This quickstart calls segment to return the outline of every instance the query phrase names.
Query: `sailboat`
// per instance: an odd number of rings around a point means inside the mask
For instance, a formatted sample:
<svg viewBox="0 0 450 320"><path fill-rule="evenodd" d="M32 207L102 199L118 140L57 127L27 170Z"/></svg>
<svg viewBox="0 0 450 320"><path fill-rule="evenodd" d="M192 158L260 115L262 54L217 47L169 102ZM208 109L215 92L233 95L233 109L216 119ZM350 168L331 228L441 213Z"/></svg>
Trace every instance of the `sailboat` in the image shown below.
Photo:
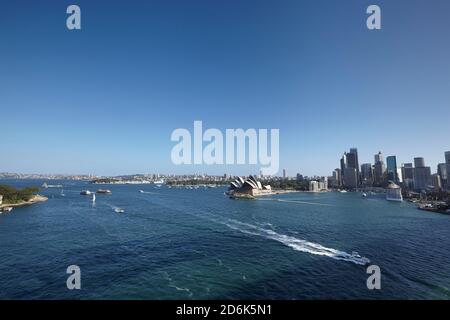
<svg viewBox="0 0 450 320"><path fill-rule="evenodd" d="M61 192L61 196L64 197L65 197L64 191L62 188Z"/></svg>
<svg viewBox="0 0 450 320"><path fill-rule="evenodd" d="M95 203L96 199L95 193L91 194L93 195L92 200L93 203Z"/></svg>

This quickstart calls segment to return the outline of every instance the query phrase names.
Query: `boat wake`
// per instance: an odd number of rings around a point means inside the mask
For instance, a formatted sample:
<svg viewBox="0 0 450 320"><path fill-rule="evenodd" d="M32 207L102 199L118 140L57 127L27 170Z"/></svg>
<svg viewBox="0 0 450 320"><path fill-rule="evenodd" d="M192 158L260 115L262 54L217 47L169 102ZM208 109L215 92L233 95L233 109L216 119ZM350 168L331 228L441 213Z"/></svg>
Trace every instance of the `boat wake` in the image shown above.
<svg viewBox="0 0 450 320"><path fill-rule="evenodd" d="M300 200L290 200L280 199L270 198L264 199L261 198L256 200L265 201L272 201L290 203L294 203L311 205L326 206L333 206L335 205L321 203L304 201Z"/></svg>
<svg viewBox="0 0 450 320"><path fill-rule="evenodd" d="M315 255L326 256L336 260L340 260L354 263L360 265L365 265L371 262L367 257L361 257L358 253L354 252L351 254L346 252L323 246L319 244L300 239L290 236L278 233L272 230L258 227L254 225L238 221L239 220L229 219L225 224L230 228L241 232L247 234L259 236L279 242L297 251L309 253Z"/></svg>

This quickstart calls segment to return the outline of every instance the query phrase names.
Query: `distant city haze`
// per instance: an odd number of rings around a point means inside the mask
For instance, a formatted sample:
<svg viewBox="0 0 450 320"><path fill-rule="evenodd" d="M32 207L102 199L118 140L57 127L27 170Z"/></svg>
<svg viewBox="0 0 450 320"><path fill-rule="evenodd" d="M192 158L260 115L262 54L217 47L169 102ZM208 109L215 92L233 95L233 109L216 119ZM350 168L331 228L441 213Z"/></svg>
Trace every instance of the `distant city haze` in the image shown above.
<svg viewBox="0 0 450 320"><path fill-rule="evenodd" d="M450 1L376 1L382 11L382 30L367 30L366 23L368 2L356 0L342 1L206 1L76 1L82 12L82 30L68 30L66 26L66 2L17 0L3 3L0 12L0 172L114 175L138 173L194 173L246 175L259 172L260 165L174 165L171 160L171 132L177 128L191 128L193 121L200 119L206 127L224 131L228 128L280 128L279 176L285 168L287 175L328 175L339 166L340 156L351 148L358 148L359 164L374 162L374 155L380 151L386 156L395 155L397 164L412 163L414 157L423 157L434 173L438 163L445 162L444 152L450 150L450 50L448 19Z"/></svg>

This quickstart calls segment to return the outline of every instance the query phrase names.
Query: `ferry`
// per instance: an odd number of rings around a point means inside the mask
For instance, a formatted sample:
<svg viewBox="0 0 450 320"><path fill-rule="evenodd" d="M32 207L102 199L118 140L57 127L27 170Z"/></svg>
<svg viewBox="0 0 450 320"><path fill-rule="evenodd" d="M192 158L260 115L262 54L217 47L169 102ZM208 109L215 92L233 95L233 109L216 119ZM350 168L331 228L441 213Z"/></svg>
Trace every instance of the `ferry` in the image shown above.
<svg viewBox="0 0 450 320"><path fill-rule="evenodd" d="M96 193L101 194L112 194L111 190L107 189L98 189L96 192Z"/></svg>
<svg viewBox="0 0 450 320"><path fill-rule="evenodd" d="M42 184L43 189L44 188L61 188L64 186L60 185L50 185L45 182Z"/></svg>

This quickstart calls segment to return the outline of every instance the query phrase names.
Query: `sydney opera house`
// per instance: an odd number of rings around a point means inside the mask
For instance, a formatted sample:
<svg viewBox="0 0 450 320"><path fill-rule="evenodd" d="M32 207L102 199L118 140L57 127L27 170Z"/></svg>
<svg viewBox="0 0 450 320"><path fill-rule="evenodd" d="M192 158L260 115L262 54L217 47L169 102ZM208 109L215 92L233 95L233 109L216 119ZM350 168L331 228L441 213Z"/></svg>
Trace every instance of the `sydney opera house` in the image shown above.
<svg viewBox="0 0 450 320"><path fill-rule="evenodd" d="M228 191L229 194L234 197L254 197L259 195L270 194L272 190L270 185L262 185L260 181L257 180L254 176L250 175L247 179L241 178L243 177L238 177L235 181L231 182Z"/></svg>

